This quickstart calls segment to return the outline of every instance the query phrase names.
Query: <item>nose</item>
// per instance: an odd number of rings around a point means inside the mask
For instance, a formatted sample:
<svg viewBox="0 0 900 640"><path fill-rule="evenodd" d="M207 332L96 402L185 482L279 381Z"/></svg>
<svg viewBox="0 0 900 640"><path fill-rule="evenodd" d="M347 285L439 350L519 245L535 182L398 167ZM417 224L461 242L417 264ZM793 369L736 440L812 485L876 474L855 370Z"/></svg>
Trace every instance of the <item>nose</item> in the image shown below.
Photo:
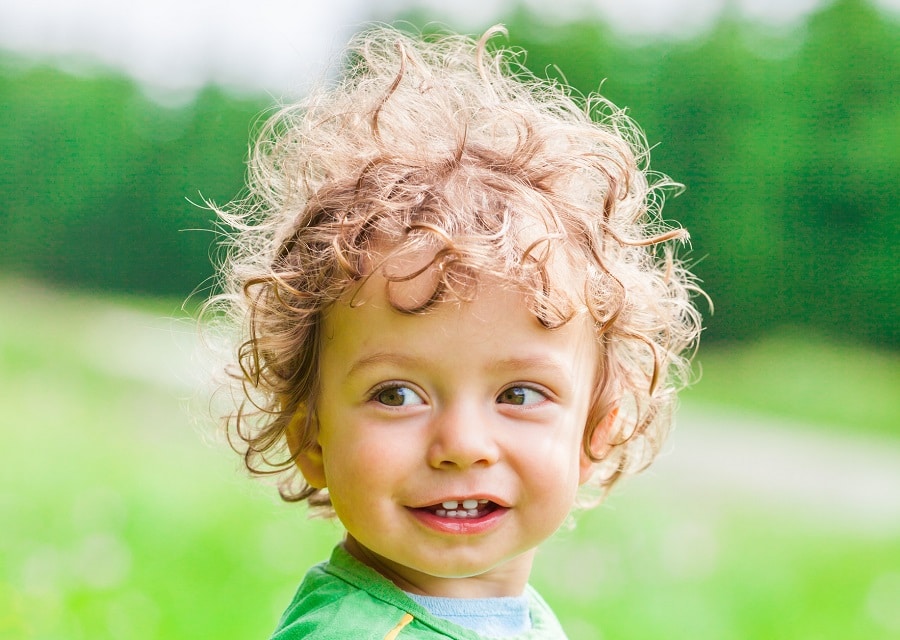
<svg viewBox="0 0 900 640"><path fill-rule="evenodd" d="M471 402L460 401L445 407L434 415L431 427L431 440L428 452L428 464L437 469L464 469L480 466L490 466L498 461L500 454L500 448L496 439L489 412L481 410Z"/></svg>

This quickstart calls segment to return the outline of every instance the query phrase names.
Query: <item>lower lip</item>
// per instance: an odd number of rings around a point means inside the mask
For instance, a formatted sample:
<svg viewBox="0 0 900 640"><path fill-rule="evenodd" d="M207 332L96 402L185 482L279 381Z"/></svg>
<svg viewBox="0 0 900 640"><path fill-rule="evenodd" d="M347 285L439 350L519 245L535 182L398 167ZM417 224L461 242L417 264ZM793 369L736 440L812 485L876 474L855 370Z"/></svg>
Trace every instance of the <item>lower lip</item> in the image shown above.
<svg viewBox="0 0 900 640"><path fill-rule="evenodd" d="M499 526L509 509L500 507L494 509L482 516L475 518L457 518L441 517L428 510L422 509L410 509L410 511L417 520L427 527L438 532L459 535L476 535L486 533Z"/></svg>

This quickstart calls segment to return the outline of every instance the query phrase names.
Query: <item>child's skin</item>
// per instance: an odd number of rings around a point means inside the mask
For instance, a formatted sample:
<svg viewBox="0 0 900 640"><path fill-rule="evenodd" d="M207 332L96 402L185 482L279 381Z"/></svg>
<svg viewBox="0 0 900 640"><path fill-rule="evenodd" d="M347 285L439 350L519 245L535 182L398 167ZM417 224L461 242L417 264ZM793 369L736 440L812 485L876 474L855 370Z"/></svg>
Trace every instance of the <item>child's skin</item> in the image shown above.
<svg viewBox="0 0 900 640"><path fill-rule="evenodd" d="M422 315L400 314L388 301L385 278L377 270L352 298L338 303L325 314L320 351L316 449L294 452L297 463L310 486L328 489L332 504L347 533L345 545L349 552L408 592L432 596L477 598L521 595L528 580L536 547L557 530L572 510L579 485L590 479L591 463L583 449L583 437L600 354L590 317L586 312L556 330L544 328L526 305L526 297L510 285L480 281L472 301L445 300ZM427 294L427 274L407 283L391 283L390 300L407 309ZM434 512L449 500L458 502L457 511L476 505L472 516L454 517ZM595 447L606 440L603 425L594 432Z"/></svg>

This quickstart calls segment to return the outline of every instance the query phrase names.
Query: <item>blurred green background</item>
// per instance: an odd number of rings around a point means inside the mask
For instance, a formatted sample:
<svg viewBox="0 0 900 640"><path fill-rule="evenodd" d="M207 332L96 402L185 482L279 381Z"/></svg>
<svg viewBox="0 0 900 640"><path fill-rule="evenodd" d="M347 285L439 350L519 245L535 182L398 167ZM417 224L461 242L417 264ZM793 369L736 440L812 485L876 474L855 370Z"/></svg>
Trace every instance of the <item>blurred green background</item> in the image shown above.
<svg viewBox="0 0 900 640"><path fill-rule="evenodd" d="M574 638L900 638L900 377L897 264L900 145L900 21L862 0L836 0L789 28L771 28L725 11L712 27L689 37L627 37L595 18L549 21L521 5L494 19L508 25L511 43L528 51L527 64L540 74L561 77L586 94L599 86L641 124L653 149L652 167L688 185L684 194L668 202L663 213L691 230L694 267L715 304L698 361L703 379L687 392L670 454L542 550L534 578ZM241 194L249 138L273 97L209 86L174 106L152 99L138 82L114 73L73 74L13 50L0 53L0 433L0 638L265 638L308 565L323 559L341 532L333 524L306 521L303 509L278 503L271 488L248 481L216 431L191 309L208 295L218 237L203 198L223 203ZM425 25L432 16L420 11L402 14L414 25Z"/></svg>

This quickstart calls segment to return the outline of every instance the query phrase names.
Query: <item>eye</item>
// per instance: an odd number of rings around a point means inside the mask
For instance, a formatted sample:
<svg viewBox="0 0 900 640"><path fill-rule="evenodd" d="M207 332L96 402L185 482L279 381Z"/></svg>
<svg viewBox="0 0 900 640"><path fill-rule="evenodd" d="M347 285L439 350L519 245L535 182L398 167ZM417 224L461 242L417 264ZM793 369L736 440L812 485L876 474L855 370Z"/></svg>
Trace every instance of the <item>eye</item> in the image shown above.
<svg viewBox="0 0 900 640"><path fill-rule="evenodd" d="M386 406L397 407L419 405L424 404L423 399L414 391L408 387L400 385L389 385L376 390L373 395L373 400Z"/></svg>
<svg viewBox="0 0 900 640"><path fill-rule="evenodd" d="M538 390L522 386L514 386L506 389L497 397L497 404L508 404L525 406L539 403L546 400L546 396Z"/></svg>

